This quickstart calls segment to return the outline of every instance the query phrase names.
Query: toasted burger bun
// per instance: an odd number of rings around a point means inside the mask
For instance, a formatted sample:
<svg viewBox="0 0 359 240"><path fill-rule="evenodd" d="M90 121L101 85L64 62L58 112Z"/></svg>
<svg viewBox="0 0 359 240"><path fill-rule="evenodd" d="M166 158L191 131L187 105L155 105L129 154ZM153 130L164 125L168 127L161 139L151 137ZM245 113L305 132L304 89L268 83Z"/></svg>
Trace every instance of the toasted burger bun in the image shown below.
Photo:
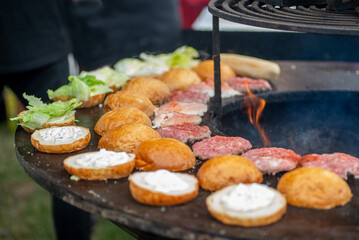
<svg viewBox="0 0 359 240"><path fill-rule="evenodd" d="M144 141L156 138L161 138L161 135L150 127L144 125L139 123L133 123L129 124L125 124L117 128L106 131L101 138L98 143L98 147L113 151L120 152L135 153L138 146Z"/></svg>
<svg viewBox="0 0 359 240"><path fill-rule="evenodd" d="M234 155L222 155L208 160L201 166L197 174L201 187L206 190L215 191L221 189L230 185L241 183L260 183L264 180L262 174L253 163L246 159L242 157Z"/></svg>
<svg viewBox="0 0 359 240"><path fill-rule="evenodd" d="M127 91L119 91L108 95L105 99L104 104L104 108L103 108L105 112L115 109L123 107L134 107L144 112L149 116L153 115L156 108L149 99L149 98L144 95L131 92Z"/></svg>
<svg viewBox="0 0 359 240"><path fill-rule="evenodd" d="M222 202L223 196L230 194L230 192L234 191L237 185L233 185L222 189L214 193L207 197L206 202L207 207L211 215L215 218L221 222L225 224L246 227L254 227L267 225L273 223L277 221L283 216L286 211L286 199L279 192L272 188L262 185L274 194L272 201L268 205L244 211L240 210L227 209ZM244 184L247 185L252 185L250 184Z"/></svg>
<svg viewBox="0 0 359 240"><path fill-rule="evenodd" d="M171 91L182 90L186 89L189 85L199 83L201 82L201 78L193 71L189 69L183 68L173 68L163 74L160 78L164 83L166 83L170 90Z"/></svg>
<svg viewBox="0 0 359 240"><path fill-rule="evenodd" d="M189 185L186 189L178 191L171 191L167 192L159 191L153 188L153 186L148 184L145 179L151 172L138 172L133 174L129 177L130 185L130 191L133 198L137 201L143 204L155 206L165 206L176 205L190 201L198 195L198 180L193 176L189 174L181 173L171 173Z"/></svg>
<svg viewBox="0 0 359 240"><path fill-rule="evenodd" d="M100 118L96 123L94 129L97 134L102 135L107 131L121 126L125 124L134 123L138 123L151 127L152 125L151 119L143 112L140 110L136 108L132 107L122 107L124 108L120 108L112 110L106 113L100 117Z"/></svg>
<svg viewBox="0 0 359 240"><path fill-rule="evenodd" d="M23 126L22 127L24 130L30 133L32 133L36 130L42 129L45 128L53 127L70 126L76 125L75 122L75 111L72 111L69 118L67 115L62 117L53 118L51 119L42 126L41 128L37 128L33 130L27 127ZM21 112L17 115L20 116L26 114L30 110L26 110ZM21 119L20 122L22 122Z"/></svg>
<svg viewBox="0 0 359 240"><path fill-rule="evenodd" d="M104 99L106 94L97 94L99 95L90 96L89 100L85 101L81 101L82 103L81 105L76 108L87 108L96 106L102 103ZM68 98L62 97L55 97L54 96L53 101L62 101L64 102L69 100L73 98L69 97L66 97Z"/></svg>
<svg viewBox="0 0 359 240"><path fill-rule="evenodd" d="M193 68L193 69L203 81L207 79L214 79L214 64L213 60L208 60L200 62L196 67ZM232 68L230 67L226 64L222 62L220 63L221 73L221 81L224 82L229 78L233 78L237 76L236 75Z"/></svg>
<svg viewBox="0 0 359 240"><path fill-rule="evenodd" d="M64 160L64 166L67 172L81 179L90 180L97 180L116 179L126 177L130 175L134 168L135 163L134 160L135 154L126 154L127 158L121 163L117 165L111 165L101 164L101 166L96 166L96 164L91 165L87 165L79 164L79 160L83 159L85 157L90 161L97 161L106 160L109 158L108 154L101 154L104 151L102 150L98 152L92 152L80 154L69 157ZM116 153L112 152L113 157L121 159L123 153ZM120 156L115 156L117 154ZM102 160L100 156L102 155Z"/></svg>
<svg viewBox="0 0 359 240"><path fill-rule="evenodd" d="M68 153L81 150L87 146L90 140L91 136L89 129L84 127L76 126L64 126L62 127L54 127L37 130L31 135L31 142L34 147L38 150L42 152L51 153ZM44 139L44 135L49 137L45 138ZM57 139L56 136L61 136Z"/></svg>
<svg viewBox="0 0 359 240"><path fill-rule="evenodd" d="M277 185L277 189L286 196L288 203L295 206L300 207L319 209L330 209L334 207L344 205L349 202L352 197L352 193L347 183L338 175L331 171L325 169L314 167L302 167L284 174Z"/></svg>
<svg viewBox="0 0 359 240"><path fill-rule="evenodd" d="M144 95L144 96L148 97L153 104L159 104L165 101L170 95L170 91L167 85L163 82L157 79L149 77L136 77L138 78L134 78L130 81L124 86L124 90Z"/></svg>
<svg viewBox="0 0 359 240"><path fill-rule="evenodd" d="M136 164L136 168L140 170L147 171L152 171L160 169L166 169L170 171L182 171L190 168L194 166L196 161L195 156L189 147L185 144L175 139L169 138L163 138L157 139L148 140L139 145L135 160Z"/></svg>

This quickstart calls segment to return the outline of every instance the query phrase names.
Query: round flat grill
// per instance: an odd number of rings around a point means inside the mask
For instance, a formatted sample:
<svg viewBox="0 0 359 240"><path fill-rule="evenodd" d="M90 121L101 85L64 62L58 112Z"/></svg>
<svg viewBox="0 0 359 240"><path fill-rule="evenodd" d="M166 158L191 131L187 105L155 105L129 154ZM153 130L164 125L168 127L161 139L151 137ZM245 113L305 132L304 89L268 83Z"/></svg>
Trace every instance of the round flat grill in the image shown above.
<svg viewBox="0 0 359 240"><path fill-rule="evenodd" d="M213 0L209 3L208 8L212 15L234 22L261 27L276 29L313 33L343 35L359 36L359 12L354 9L339 11L326 10L326 4L314 5L307 5L287 6L273 5L253 0Z"/></svg>

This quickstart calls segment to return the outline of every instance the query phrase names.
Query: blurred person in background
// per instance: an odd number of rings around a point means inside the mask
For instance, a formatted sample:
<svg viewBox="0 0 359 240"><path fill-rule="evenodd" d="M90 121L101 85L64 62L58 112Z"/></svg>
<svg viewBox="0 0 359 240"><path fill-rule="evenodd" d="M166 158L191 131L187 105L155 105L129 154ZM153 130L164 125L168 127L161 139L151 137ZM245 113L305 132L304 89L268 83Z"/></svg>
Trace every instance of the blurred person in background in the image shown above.
<svg viewBox="0 0 359 240"><path fill-rule="evenodd" d="M121 0L86 0L73 0L77 3L70 10L71 20L70 24L71 34L75 46L73 50L80 67L88 70L97 68L106 65L111 65L123 58L136 56L143 52L157 53L173 51L181 42L181 34L179 12L177 0L133 0L129 1ZM102 6L97 8L93 2L99 3Z"/></svg>
<svg viewBox="0 0 359 240"><path fill-rule="evenodd" d="M10 87L20 99L24 106L28 104L22 96L23 92L39 97L44 101L48 101L47 91L68 83L69 69L68 55L72 52L82 69L91 70L107 65L111 65L121 58L135 56L142 52L164 52L173 51L180 43L180 29L179 16L176 0L133 0L129 1L121 0L38 0L31 1L22 0L1 0L0 5L0 73L1 89L6 85ZM91 229L93 225L90 214L72 206L53 196L52 209L57 239L78 239L90 239Z"/></svg>
<svg viewBox="0 0 359 240"><path fill-rule="evenodd" d="M25 107L27 102L22 95L25 91L28 95L33 95L40 98L44 101L48 101L47 92L48 89L55 89L63 85L68 83L69 69L68 55L72 50L73 46L68 28L68 17L67 12L70 3L64 0L36 0L32 1L20 0L16 1L12 0L1 0L0 5L0 73L1 89L6 85L12 89ZM90 214L72 206L60 200L53 198L56 204L53 204L53 209L54 222L57 238L62 239L69 234L70 230L73 237L67 239L89 239L89 230L92 225Z"/></svg>
<svg viewBox="0 0 359 240"><path fill-rule="evenodd" d="M27 102L22 97L23 92L40 97L47 100L47 89L57 87L67 83L68 71L68 64L67 57L71 50L71 42L67 27L65 16L66 6L65 1L57 0L49 1L43 0L29 1L21 0L17 1L7 0L1 0L0 5L0 74L1 86L6 85L10 86L17 94L23 103Z"/></svg>

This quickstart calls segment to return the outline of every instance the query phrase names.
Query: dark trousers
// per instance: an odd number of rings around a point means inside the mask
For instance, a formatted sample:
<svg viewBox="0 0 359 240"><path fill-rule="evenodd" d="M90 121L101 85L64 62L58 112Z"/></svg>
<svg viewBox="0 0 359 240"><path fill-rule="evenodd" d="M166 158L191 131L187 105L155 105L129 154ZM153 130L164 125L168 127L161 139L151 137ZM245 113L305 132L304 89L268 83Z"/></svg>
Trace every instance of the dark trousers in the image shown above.
<svg viewBox="0 0 359 240"><path fill-rule="evenodd" d="M52 197L52 210L55 228L56 234L58 240L90 240L91 230L94 224L93 220L90 213L83 211L78 208L74 207L59 199L55 197Z"/></svg>
<svg viewBox="0 0 359 240"><path fill-rule="evenodd" d="M69 70L67 57L64 58L54 63L49 64L40 68L29 71L9 74L0 74L1 90L4 85L8 85L17 95L25 106L27 105L27 101L21 96L25 92L29 95L33 95L41 98L44 102L48 101L47 92L48 89L55 89L60 86L68 83ZM52 210L56 235L58 240L89 240L90 238L91 228L93 224L91 220L90 214L70 205L52 196Z"/></svg>

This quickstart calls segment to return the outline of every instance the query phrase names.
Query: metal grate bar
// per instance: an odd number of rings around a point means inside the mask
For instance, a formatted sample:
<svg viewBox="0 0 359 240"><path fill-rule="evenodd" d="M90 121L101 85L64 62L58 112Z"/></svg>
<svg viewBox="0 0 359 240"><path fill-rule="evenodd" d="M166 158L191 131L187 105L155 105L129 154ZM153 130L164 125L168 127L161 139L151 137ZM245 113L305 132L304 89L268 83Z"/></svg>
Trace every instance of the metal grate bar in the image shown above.
<svg viewBox="0 0 359 240"><path fill-rule="evenodd" d="M246 5L240 4L236 6L231 6L224 2L223 9L234 14L239 13L243 13L249 16L254 17L258 17L256 18L263 17L267 21L271 21L276 22L280 20L290 23L290 22L294 24L298 23L305 24L321 24L331 26L338 26L339 20L332 21L328 18L324 18L318 15L310 15L306 12L304 12L308 14L302 15L298 15L303 11L296 11L295 13L287 11L288 12L279 11L273 8L269 10L258 5L258 2L253 2L249 10ZM341 26L350 26L346 20L341 21ZM276 11L270 11L274 9Z"/></svg>
<svg viewBox="0 0 359 240"><path fill-rule="evenodd" d="M329 20L329 19L334 20L334 17L336 22L332 21L331 22L325 24L332 25L338 25L338 22L342 22L342 24L346 25L347 20L345 19L339 19L333 16L328 15L330 16L324 18L319 14L314 14L310 12L303 9L297 9L295 10L287 7L279 9L273 8L273 6L266 6L266 8L263 8L263 5L261 6L258 5L258 1L252 4L253 8L253 12L254 11L260 14L267 15L267 17L275 20L279 18L288 21L296 22L300 20L301 22L305 23L309 23L313 24L313 20L314 20L319 23L324 19ZM245 6L241 6L242 9L245 9ZM354 17L353 20L355 20Z"/></svg>
<svg viewBox="0 0 359 240"><path fill-rule="evenodd" d="M209 11L216 16L231 21L256 26L277 29L303 32L340 35L344 35L359 36L359 13L353 9L339 12L328 11L323 5L317 6L304 6L282 7L259 2L255 0L212 0L209 4Z"/></svg>

